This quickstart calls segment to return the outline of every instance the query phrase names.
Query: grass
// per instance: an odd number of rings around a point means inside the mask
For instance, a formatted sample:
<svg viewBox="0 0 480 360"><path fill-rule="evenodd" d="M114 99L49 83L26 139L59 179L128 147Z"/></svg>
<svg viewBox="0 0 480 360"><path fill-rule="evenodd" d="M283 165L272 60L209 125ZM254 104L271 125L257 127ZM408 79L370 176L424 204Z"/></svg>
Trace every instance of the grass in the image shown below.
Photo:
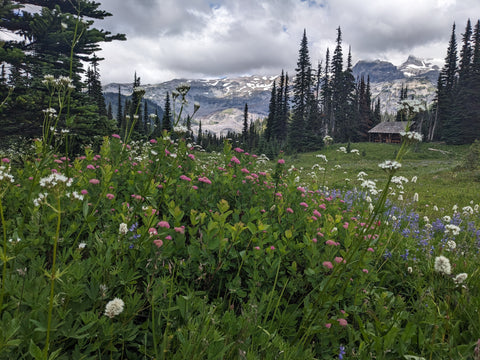
<svg viewBox="0 0 480 360"><path fill-rule="evenodd" d="M418 181L414 184L410 183L407 195L412 199L415 192L419 194L419 200L415 209L422 214L431 215L435 205L440 209L450 210L455 203L461 208L477 198L480 191L480 179L478 171L462 169L462 165L469 150L469 145L457 146L451 146L439 143L420 143L415 146L405 156L402 162L402 167L395 175L403 176L410 180L416 175ZM347 147L347 144L335 144L315 153L298 154L286 157L287 161L300 169L300 176L305 183L310 181L308 174L315 163L326 169L325 180L325 186L333 188L346 188L360 185L356 181L358 172L362 171L368 173L368 179L378 180L380 185L385 179L385 172L378 167L379 163L387 159L394 159L401 145L393 144L365 143L351 144L351 149L359 149L360 156L353 153L346 154L337 150L341 147ZM316 154L324 154L328 160L328 164L315 157ZM334 166L340 164L340 169ZM351 179L347 183L345 179Z"/></svg>

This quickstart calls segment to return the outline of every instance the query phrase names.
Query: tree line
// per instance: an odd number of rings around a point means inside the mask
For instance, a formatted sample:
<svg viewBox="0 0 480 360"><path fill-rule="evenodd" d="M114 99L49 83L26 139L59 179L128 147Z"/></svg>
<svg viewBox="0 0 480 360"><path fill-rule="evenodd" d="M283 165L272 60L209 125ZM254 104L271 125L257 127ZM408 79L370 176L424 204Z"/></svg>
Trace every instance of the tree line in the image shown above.
<svg viewBox="0 0 480 360"><path fill-rule="evenodd" d="M349 49L346 67L344 65L341 27L337 31L336 47L331 58L329 49L327 49L324 63L320 62L315 70L312 66L309 53L306 31L304 31L300 46L298 60L292 85L289 84L289 76L283 70L279 78L273 83L269 107L269 113L267 118L263 136L265 146L275 149L284 149L291 152L313 151L323 147L323 138L327 135L331 136L336 142L356 142L368 140L368 131L381 121L379 100L372 105L372 98L369 77L357 79L353 76L352 70L351 49Z"/></svg>

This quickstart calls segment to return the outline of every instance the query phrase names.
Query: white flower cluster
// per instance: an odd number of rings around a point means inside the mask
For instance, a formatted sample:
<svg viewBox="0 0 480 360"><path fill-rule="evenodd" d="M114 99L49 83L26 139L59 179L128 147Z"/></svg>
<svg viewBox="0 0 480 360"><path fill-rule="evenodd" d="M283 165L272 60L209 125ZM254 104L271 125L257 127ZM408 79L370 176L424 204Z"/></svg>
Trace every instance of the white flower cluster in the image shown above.
<svg viewBox="0 0 480 360"><path fill-rule="evenodd" d="M331 136L327 135L323 138L323 142L327 145L331 144L333 142L333 138Z"/></svg>
<svg viewBox="0 0 480 360"><path fill-rule="evenodd" d="M74 89L73 82L72 84L72 79L66 76L61 76L58 78L56 78L52 75L45 75L43 80L42 81L43 84L47 86L47 87L51 85L55 87L65 87L71 90Z"/></svg>
<svg viewBox="0 0 480 360"><path fill-rule="evenodd" d="M353 154L361 155L360 154L360 153L358 149L351 149L350 153L351 152Z"/></svg>
<svg viewBox="0 0 480 360"><path fill-rule="evenodd" d="M125 223L121 223L119 226L119 234L122 235L126 235L128 232L128 225Z"/></svg>
<svg viewBox="0 0 480 360"><path fill-rule="evenodd" d="M41 179L40 179L39 183L41 187L50 188L52 188L56 186L61 183L63 183L68 187L70 187L73 181L73 179L72 178L68 178L64 175L60 173L53 173L48 176Z"/></svg>
<svg viewBox="0 0 480 360"><path fill-rule="evenodd" d="M435 260L434 267L435 271L445 275L450 275L451 271L451 265L449 259L443 256L439 256L435 258Z"/></svg>
<svg viewBox="0 0 480 360"><path fill-rule="evenodd" d="M15 181L13 175L12 176L9 172L10 169L4 166L0 166L0 181L6 180L12 183Z"/></svg>
<svg viewBox="0 0 480 360"><path fill-rule="evenodd" d="M39 193L37 198L33 200L34 206L38 207L46 199L48 195L48 193Z"/></svg>
<svg viewBox="0 0 480 360"><path fill-rule="evenodd" d="M456 247L456 242L452 240L448 240L446 244L447 246L447 250L450 251L455 249Z"/></svg>
<svg viewBox="0 0 480 360"><path fill-rule="evenodd" d="M387 160L377 166L389 172L397 170L401 168L401 164L399 162L390 160Z"/></svg>
<svg viewBox="0 0 480 360"><path fill-rule="evenodd" d="M109 317L110 318L112 318L118 315L123 312L124 308L124 304L125 305L123 300L118 298L114 298L114 299L108 302L105 308L105 315Z"/></svg>
<svg viewBox="0 0 480 360"><path fill-rule="evenodd" d="M321 158L323 161L328 162L327 157L326 159L326 155L322 154L317 154L316 156L317 158Z"/></svg>
<svg viewBox="0 0 480 360"><path fill-rule="evenodd" d="M460 227L457 226L452 224L449 224L445 225L445 234L449 235L450 234L454 236L455 236L459 235L460 231Z"/></svg>
<svg viewBox="0 0 480 360"><path fill-rule="evenodd" d="M400 132L401 137L405 139L403 140L407 140L410 142L421 142L423 139L423 135L417 132L411 131L404 131Z"/></svg>
<svg viewBox="0 0 480 360"><path fill-rule="evenodd" d="M338 151L337 149L338 152L347 153L347 152L346 148L342 146L343 147L339 147Z"/></svg>
<svg viewBox="0 0 480 360"><path fill-rule="evenodd" d="M78 193L77 191L73 191L72 193L68 192L66 193L66 197L68 198L72 198L78 200L83 201L84 197L83 195Z"/></svg>
<svg viewBox="0 0 480 360"><path fill-rule="evenodd" d="M138 96L142 97L145 93L145 88L141 87L142 86L138 86L133 89L133 93L134 93Z"/></svg>
<svg viewBox="0 0 480 360"><path fill-rule="evenodd" d="M453 278L454 283L458 285L464 283L468 276L469 275L465 273L461 273L457 275Z"/></svg>

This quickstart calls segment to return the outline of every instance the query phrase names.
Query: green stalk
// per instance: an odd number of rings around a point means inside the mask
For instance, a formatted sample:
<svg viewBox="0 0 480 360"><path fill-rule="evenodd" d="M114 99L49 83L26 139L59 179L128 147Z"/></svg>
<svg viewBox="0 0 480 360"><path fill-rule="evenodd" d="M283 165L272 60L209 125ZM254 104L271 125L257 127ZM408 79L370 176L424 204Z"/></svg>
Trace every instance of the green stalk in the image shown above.
<svg viewBox="0 0 480 360"><path fill-rule="evenodd" d="M54 243L52 263L51 283L50 290L50 297L48 314L47 327L46 342L44 350L45 359L48 359L48 352L49 348L50 336L52 317L53 306L54 294L55 274L56 270L56 260L57 248L60 230L61 220L61 209L60 196L61 195L57 194L57 210L56 208L57 215L57 219L56 234L54 239Z"/></svg>
<svg viewBox="0 0 480 360"><path fill-rule="evenodd" d="M0 296L0 314L2 313L3 305L3 301L5 290L5 281L7 269L7 239L6 226L1 198L0 196L0 216L2 224L3 232L3 251L2 258L3 256L2 262L3 260L2 277L2 282Z"/></svg>

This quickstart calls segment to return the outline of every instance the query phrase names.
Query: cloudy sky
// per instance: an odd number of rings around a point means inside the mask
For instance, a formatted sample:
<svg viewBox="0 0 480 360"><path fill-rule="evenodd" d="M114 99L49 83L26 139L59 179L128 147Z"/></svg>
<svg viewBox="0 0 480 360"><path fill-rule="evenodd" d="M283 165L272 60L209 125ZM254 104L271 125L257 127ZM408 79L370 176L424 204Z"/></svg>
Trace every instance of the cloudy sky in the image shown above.
<svg viewBox="0 0 480 360"><path fill-rule="evenodd" d="M256 75L278 75L283 68L293 74L303 30L306 29L312 64L324 59L327 47L334 51L337 27L342 29L344 55L351 45L353 61L378 59L387 60L399 66L411 54L424 58L444 59L453 23L457 24L457 41L460 42L468 18L475 24L480 15L480 0L474 0L127 0L96 0L101 3L101 9L111 12L113 16L99 22L96 26L115 33L125 33L128 41L103 44L103 50L99 55L105 58L100 67L103 84L114 82L132 82L135 70L143 84L151 84L178 78L215 78L227 76Z"/></svg>

